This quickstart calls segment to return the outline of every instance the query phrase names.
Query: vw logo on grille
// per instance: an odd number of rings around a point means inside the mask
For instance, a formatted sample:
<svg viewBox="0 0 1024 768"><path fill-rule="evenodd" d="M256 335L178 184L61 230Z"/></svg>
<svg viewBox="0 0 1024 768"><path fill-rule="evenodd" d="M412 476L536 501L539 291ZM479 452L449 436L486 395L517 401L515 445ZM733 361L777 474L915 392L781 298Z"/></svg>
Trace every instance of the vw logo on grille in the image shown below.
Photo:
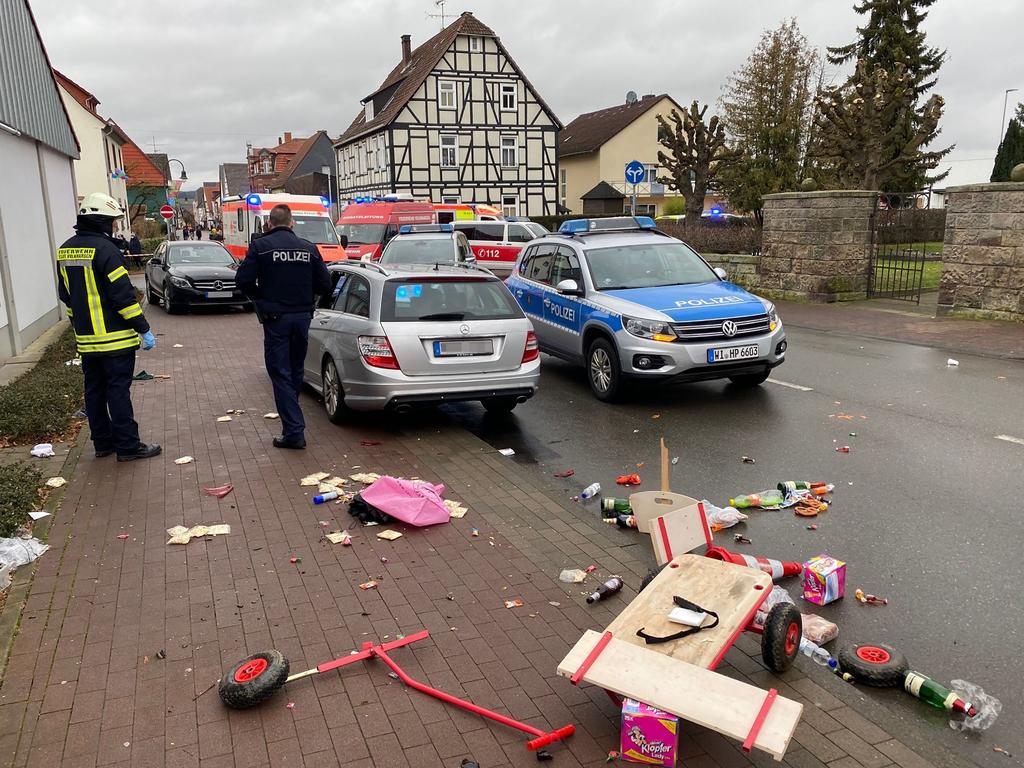
<svg viewBox="0 0 1024 768"><path fill-rule="evenodd" d="M462 335L468 335L471 330L468 324L464 323L460 325L459 330Z"/></svg>
<svg viewBox="0 0 1024 768"><path fill-rule="evenodd" d="M736 335L738 328L736 322L732 320L725 320L722 325L722 331L725 336L730 338Z"/></svg>
<svg viewBox="0 0 1024 768"><path fill-rule="evenodd" d="M216 280L215 282L214 280L213 286L214 290L215 290L219 291L223 289L223 284L220 280Z"/></svg>

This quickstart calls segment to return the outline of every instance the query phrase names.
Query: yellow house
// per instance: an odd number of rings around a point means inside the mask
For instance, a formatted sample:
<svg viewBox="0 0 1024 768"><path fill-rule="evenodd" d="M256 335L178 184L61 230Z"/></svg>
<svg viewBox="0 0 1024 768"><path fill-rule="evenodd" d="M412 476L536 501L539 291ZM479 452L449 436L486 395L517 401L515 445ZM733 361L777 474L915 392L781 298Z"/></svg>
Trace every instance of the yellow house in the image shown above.
<svg viewBox="0 0 1024 768"><path fill-rule="evenodd" d="M625 166L635 159L647 167L646 177L636 187L636 213L654 216L662 214L666 199L679 197L678 193L656 180L665 170L658 167L658 150L665 150L658 142L659 126L655 117L659 114L667 117L671 110L686 111L667 94L649 94L637 99L634 93L630 91L624 104L581 115L564 127L559 140L559 204L573 213L599 214L628 212L634 187L625 180Z"/></svg>

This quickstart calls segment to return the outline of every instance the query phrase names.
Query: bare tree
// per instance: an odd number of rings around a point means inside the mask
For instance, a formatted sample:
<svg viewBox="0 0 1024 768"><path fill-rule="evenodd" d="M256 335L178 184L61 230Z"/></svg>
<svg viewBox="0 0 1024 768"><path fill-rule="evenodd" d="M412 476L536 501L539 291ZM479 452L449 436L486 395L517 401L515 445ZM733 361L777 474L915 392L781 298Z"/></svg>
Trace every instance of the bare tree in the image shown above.
<svg viewBox="0 0 1024 768"><path fill-rule="evenodd" d="M677 110L672 110L667 121L661 114L656 116L659 126L659 143L670 152L658 151L658 161L670 175L659 177L659 181L678 191L686 202L686 226L690 227L699 224L707 191L716 181L720 171L739 160L740 152L727 148L724 127L717 116L712 116L706 124L705 117L709 105L701 107L695 99L689 108L681 116Z"/></svg>

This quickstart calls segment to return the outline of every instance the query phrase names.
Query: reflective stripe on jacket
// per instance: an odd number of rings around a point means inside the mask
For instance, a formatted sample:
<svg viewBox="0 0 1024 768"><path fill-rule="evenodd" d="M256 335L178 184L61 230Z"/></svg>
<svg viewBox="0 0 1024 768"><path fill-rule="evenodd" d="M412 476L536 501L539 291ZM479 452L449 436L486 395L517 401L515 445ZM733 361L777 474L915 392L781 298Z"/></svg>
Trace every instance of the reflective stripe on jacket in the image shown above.
<svg viewBox="0 0 1024 768"><path fill-rule="evenodd" d="M139 334L150 330L123 262L121 252L110 238L100 233L83 232L67 240L57 251L57 263L59 274L59 296L68 308L68 315L75 330L79 355L119 354L138 348L140 344Z"/></svg>

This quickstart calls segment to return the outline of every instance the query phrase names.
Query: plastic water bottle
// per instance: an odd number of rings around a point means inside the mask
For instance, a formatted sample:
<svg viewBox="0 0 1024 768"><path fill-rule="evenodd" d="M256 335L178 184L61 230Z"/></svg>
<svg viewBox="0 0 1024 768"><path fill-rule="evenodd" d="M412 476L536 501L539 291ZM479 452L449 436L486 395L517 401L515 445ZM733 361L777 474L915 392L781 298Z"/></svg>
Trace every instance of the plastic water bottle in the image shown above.
<svg viewBox="0 0 1024 768"><path fill-rule="evenodd" d="M317 505L323 504L329 501L339 498L339 491L330 491L325 493L317 495L313 497L313 503Z"/></svg>
<svg viewBox="0 0 1024 768"><path fill-rule="evenodd" d="M771 489L755 494L750 494L742 495L730 500L728 505L738 509L756 507L769 507L780 506L784 501L782 493L775 489Z"/></svg>
<svg viewBox="0 0 1024 768"><path fill-rule="evenodd" d="M601 488L600 484L595 482L585 488L579 495L582 500L590 500L601 492Z"/></svg>
<svg viewBox="0 0 1024 768"><path fill-rule="evenodd" d="M837 667L837 663L828 651L802 636L799 647L800 652L809 657L816 663L822 666L833 668Z"/></svg>

